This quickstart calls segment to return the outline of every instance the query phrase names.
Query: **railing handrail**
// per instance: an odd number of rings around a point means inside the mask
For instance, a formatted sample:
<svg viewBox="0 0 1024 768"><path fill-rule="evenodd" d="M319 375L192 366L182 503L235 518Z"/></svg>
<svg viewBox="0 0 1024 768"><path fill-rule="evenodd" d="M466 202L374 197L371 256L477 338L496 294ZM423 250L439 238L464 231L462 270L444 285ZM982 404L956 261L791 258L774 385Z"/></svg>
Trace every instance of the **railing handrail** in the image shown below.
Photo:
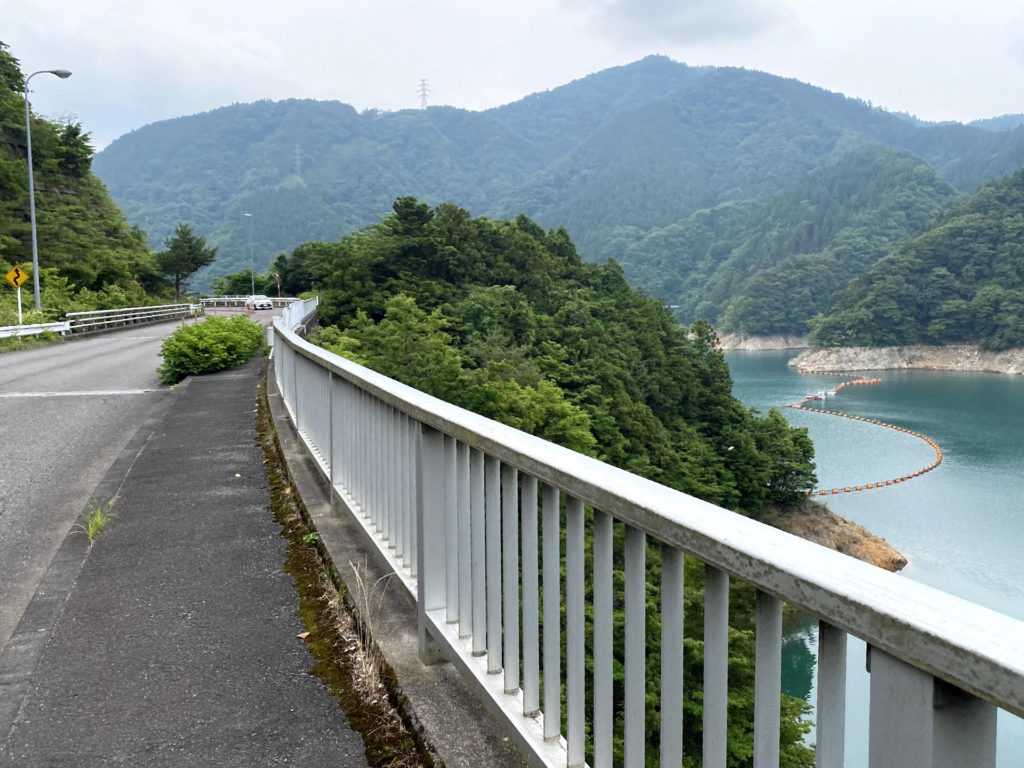
<svg viewBox="0 0 1024 768"><path fill-rule="evenodd" d="M49 331L63 333L70 331L70 324L66 321L61 322L30 324L26 324L0 327L0 338L5 338L18 337L26 335L36 335Z"/></svg>
<svg viewBox="0 0 1024 768"><path fill-rule="evenodd" d="M81 317L92 317L102 315L108 315L129 314L135 312L149 312L179 310L189 310L196 306L189 303L178 303L180 304L160 305L150 305L109 309L72 312L66 313L66 317L70 319Z"/></svg>
<svg viewBox="0 0 1024 768"><path fill-rule="evenodd" d="M548 483L617 518L855 636L885 652L1020 717L1024 711L1024 622L854 559L455 406L312 345L285 328L275 327L275 335L295 352L361 388L410 417Z"/></svg>
<svg viewBox="0 0 1024 768"><path fill-rule="evenodd" d="M246 302L253 294L247 294L243 295L230 295L210 297L203 297L198 300L202 305L213 304L224 302ZM303 300L296 297L276 297L266 296L277 305L286 305Z"/></svg>

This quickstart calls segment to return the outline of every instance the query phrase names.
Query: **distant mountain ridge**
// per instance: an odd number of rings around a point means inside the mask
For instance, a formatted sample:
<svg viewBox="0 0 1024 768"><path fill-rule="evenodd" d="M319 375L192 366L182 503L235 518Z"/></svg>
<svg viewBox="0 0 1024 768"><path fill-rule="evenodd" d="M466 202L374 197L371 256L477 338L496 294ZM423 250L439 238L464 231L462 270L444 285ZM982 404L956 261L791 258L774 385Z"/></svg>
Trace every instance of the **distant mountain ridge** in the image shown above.
<svg viewBox="0 0 1024 768"><path fill-rule="evenodd" d="M612 256L627 263L627 276L636 283L635 265L643 261L637 249L649 234L730 202L741 211L797 185L802 178L867 145L909 151L953 188L965 193L1024 164L1024 129L996 131L956 124L921 125L858 101L792 80L743 69L688 66L654 55L482 113L443 107L387 113L357 110L341 103L291 100L238 105L146 126L116 140L95 158L94 167L132 222L148 231L154 244L161 243L178 221L188 221L219 249L218 261L196 281L250 267L248 223L252 223L254 266L262 271L276 254L310 240L332 240L376 221L398 195L414 195L430 203L452 201L479 215L505 219L523 212L546 228L565 225L584 258L598 262ZM654 285L639 285L675 304Z"/></svg>

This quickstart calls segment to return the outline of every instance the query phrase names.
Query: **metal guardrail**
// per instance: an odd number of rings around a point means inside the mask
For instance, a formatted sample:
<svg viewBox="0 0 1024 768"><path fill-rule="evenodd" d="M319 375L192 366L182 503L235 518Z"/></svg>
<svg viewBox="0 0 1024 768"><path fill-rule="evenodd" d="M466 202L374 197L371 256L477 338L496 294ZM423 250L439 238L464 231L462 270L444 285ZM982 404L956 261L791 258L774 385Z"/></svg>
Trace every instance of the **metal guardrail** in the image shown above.
<svg viewBox="0 0 1024 768"><path fill-rule="evenodd" d="M200 303L204 306L244 306L251 295L242 295L240 296L225 296L201 298ZM292 303L301 300L293 297L269 297L275 307L285 307Z"/></svg>
<svg viewBox="0 0 1024 768"><path fill-rule="evenodd" d="M118 309L66 313L66 318L70 325L70 333L76 333L104 330L133 325L164 321L192 316L201 311L202 305L184 304L122 308Z"/></svg>
<svg viewBox="0 0 1024 768"><path fill-rule="evenodd" d="M38 335L45 332L55 332L63 334L70 331L70 324L66 321L63 322L34 324L0 327L0 338L8 338L34 335Z"/></svg>
<svg viewBox="0 0 1024 768"><path fill-rule="evenodd" d="M275 326L275 378L296 427L333 489L332 501L345 506L360 520L418 602L420 653L425 662L442 655L467 676L535 766L582 766L589 752L595 767L611 765L614 707L625 712L625 765L643 766L647 749L659 749L661 766L680 766L683 748L683 556L704 562L703 766L725 768L727 743L729 582L736 577L757 587L753 766L771 768L779 765L782 609L786 603L819 618L817 766L843 766L846 713L846 648L848 634L868 642L870 667L869 758L871 768L993 768L995 761L997 707L1024 716L1024 623L863 563L438 400L314 346L279 325ZM661 597L660 715L647 711L645 623L648 571L645 560L649 539L661 544L662 569L653 587ZM624 542L625 650L616 656L613 634L613 570L615 541ZM614 701L613 669L617 662L625 668L624 702ZM660 716L661 744L647 745L646 716ZM587 676L587 611L592 614L592 676ZM591 536L593 571L585 573L587 528ZM585 713L586 689L593 692L593 710Z"/></svg>
<svg viewBox="0 0 1024 768"><path fill-rule="evenodd" d="M67 313L63 322L30 325L10 326L0 328L0 338L34 335L47 331L59 332L63 335L99 331L134 325L171 320L194 315L202 310L202 305L184 304L135 307Z"/></svg>

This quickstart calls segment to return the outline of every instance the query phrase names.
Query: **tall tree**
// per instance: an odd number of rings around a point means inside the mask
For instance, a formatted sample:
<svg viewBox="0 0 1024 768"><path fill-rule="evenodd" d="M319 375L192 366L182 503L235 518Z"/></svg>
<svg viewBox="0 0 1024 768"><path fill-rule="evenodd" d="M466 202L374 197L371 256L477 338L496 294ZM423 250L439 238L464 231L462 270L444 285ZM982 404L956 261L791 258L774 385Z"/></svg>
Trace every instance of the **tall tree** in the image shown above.
<svg viewBox="0 0 1024 768"><path fill-rule="evenodd" d="M175 291L175 302L179 301L182 287L189 277L201 268L212 263L216 257L217 247L207 247L204 237L196 235L189 224L179 223L176 228L174 236L165 241L166 250L157 254L157 260L164 274L173 280Z"/></svg>

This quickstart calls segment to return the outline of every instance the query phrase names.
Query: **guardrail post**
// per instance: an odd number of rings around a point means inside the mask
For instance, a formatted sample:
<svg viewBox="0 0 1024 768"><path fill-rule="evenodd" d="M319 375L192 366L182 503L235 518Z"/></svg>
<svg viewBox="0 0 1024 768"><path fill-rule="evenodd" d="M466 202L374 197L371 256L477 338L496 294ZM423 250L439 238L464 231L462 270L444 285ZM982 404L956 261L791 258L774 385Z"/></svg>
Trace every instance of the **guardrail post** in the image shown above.
<svg viewBox="0 0 1024 768"><path fill-rule="evenodd" d="M444 434L421 424L418 443L417 502L415 512L417 519L416 534L417 557L419 571L417 583L418 597L418 643L420 660L425 664L433 664L444 660L441 652L429 634L427 611L445 608L445 527Z"/></svg>
<svg viewBox="0 0 1024 768"><path fill-rule="evenodd" d="M974 768L995 768L996 712L994 707L872 646L868 656L870 675L869 768L957 768L963 766Z"/></svg>

